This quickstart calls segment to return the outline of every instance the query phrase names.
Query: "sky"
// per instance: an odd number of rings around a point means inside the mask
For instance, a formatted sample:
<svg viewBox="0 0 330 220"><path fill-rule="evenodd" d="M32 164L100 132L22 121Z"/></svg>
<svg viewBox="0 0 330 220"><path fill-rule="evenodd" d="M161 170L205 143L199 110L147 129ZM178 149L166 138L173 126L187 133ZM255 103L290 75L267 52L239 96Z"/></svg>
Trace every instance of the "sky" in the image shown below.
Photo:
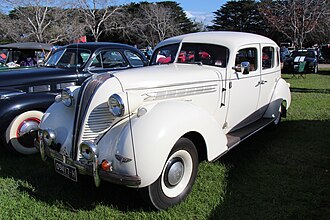
<svg viewBox="0 0 330 220"><path fill-rule="evenodd" d="M186 13L188 18L191 18L209 25L213 19L214 15L213 12L217 11L226 1L227 0L173 0L180 4L180 5ZM144 1L151 2L160 2L165 0L124 0L123 3L138 2Z"/></svg>

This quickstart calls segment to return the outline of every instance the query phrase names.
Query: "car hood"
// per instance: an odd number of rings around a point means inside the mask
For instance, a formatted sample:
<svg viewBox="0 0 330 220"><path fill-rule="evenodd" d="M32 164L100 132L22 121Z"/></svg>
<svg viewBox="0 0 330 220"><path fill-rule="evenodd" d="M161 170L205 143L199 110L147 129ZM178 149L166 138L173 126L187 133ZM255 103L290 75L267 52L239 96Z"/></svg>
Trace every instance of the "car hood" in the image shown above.
<svg viewBox="0 0 330 220"><path fill-rule="evenodd" d="M161 65L145 67L143 68L131 69L119 72L115 74L120 81L122 85L124 90L132 90L136 89L140 90L143 89L161 87L191 83L191 84L195 83L215 81L219 80L221 76L221 72L226 70L223 68L194 64L167 64L165 65Z"/></svg>
<svg viewBox="0 0 330 220"><path fill-rule="evenodd" d="M21 91L16 89L6 88L0 88L0 99L4 99L6 97L13 95L23 94L25 93Z"/></svg>
<svg viewBox="0 0 330 220"><path fill-rule="evenodd" d="M41 68L22 69L3 71L0 72L0 88L7 87L14 87L16 86L32 84L32 83L36 84L36 82L40 83L47 82L57 79L62 75L64 76L76 71L75 69L63 69L57 68L39 67Z"/></svg>

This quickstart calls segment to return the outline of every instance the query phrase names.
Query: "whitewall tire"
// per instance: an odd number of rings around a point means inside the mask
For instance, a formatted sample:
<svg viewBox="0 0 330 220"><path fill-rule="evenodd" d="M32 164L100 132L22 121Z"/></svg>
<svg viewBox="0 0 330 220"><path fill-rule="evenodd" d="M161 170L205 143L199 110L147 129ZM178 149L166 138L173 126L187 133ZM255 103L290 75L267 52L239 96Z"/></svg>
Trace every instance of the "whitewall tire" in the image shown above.
<svg viewBox="0 0 330 220"><path fill-rule="evenodd" d="M21 154L28 155L37 153L37 149L35 148L33 143L34 137L30 135L31 130L36 131L40 122L42 115L43 117L43 112L32 110L33 111L28 111L16 116L8 127L5 134L4 139L7 148L12 151L17 152Z"/></svg>
<svg viewBox="0 0 330 220"><path fill-rule="evenodd" d="M143 193L143 197L155 208L159 210L163 210L173 206L179 203L185 199L191 190L196 178L198 170L198 154L195 145L189 139L185 138L180 138L174 146L165 164L162 172L159 178L152 184L144 189Z"/></svg>

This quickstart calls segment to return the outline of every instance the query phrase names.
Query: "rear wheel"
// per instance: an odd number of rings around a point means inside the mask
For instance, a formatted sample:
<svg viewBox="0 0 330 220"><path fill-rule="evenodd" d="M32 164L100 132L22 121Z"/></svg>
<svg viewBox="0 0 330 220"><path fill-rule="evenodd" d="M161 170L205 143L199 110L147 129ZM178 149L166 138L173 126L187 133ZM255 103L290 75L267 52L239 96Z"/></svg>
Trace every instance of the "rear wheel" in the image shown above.
<svg viewBox="0 0 330 220"><path fill-rule="evenodd" d="M273 122L273 125L276 127L280 124L282 117L286 117L286 107L285 102L282 102L280 106L278 114Z"/></svg>
<svg viewBox="0 0 330 220"><path fill-rule="evenodd" d="M21 114L14 118L10 125L9 125L3 138L3 140L6 146L10 151L26 155L33 154L37 153L37 149L34 146L34 139L36 136L31 134L36 134L41 118L43 114L42 112L33 110L34 111L28 111Z"/></svg>
<svg viewBox="0 0 330 220"><path fill-rule="evenodd" d="M144 198L154 207L159 210L163 210L175 205L179 203L185 199L191 190L196 178L198 169L198 156L197 151L195 146L189 139L185 138L180 138L174 146L165 164L162 172L159 178L152 184L143 189L142 193Z"/></svg>

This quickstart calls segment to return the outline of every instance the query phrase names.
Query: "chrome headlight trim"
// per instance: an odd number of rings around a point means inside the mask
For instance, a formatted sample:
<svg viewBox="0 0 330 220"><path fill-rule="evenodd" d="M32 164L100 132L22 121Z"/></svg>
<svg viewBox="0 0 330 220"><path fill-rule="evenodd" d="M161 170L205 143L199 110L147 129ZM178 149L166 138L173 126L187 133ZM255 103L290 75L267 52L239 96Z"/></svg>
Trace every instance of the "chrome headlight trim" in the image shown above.
<svg viewBox="0 0 330 220"><path fill-rule="evenodd" d="M61 92L61 100L64 105L68 107L72 106L74 101L74 97L72 91L68 88L64 88Z"/></svg>
<svg viewBox="0 0 330 220"><path fill-rule="evenodd" d="M122 98L117 94L114 94L110 96L108 100L108 104L110 113L111 113L116 117L122 117L125 113L125 105Z"/></svg>
<svg viewBox="0 0 330 220"><path fill-rule="evenodd" d="M98 149L94 143L89 141L84 141L86 142L82 142L79 147L80 148L80 152L83 158L89 161L94 161L92 160L96 157L98 157Z"/></svg>
<svg viewBox="0 0 330 220"><path fill-rule="evenodd" d="M41 135L41 138L43 142L46 146L47 147L49 147L55 144L55 140L56 136L54 131L50 129L44 129L41 134L38 135Z"/></svg>

